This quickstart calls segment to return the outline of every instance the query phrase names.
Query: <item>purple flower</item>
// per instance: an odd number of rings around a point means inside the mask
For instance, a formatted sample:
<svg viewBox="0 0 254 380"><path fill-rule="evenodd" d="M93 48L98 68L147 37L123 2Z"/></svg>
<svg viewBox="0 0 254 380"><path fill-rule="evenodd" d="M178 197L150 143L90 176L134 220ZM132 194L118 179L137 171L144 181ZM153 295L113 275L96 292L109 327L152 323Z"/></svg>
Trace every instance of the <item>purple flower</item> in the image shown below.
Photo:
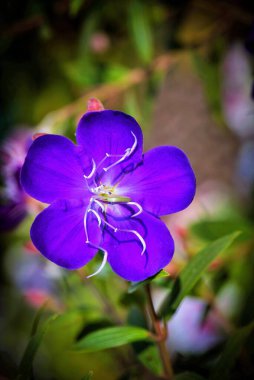
<svg viewBox="0 0 254 380"><path fill-rule="evenodd" d="M6 139L1 147L1 178L3 185L0 195L0 231L4 231L15 228L24 218L27 213L26 196L20 184L20 172L26 156L28 149L32 142L32 133L27 129L23 128L14 132Z"/></svg>
<svg viewBox="0 0 254 380"><path fill-rule="evenodd" d="M76 134L78 146L65 137L54 135L42 136L35 140L30 149L22 169L21 180L24 189L32 196L51 205L38 215L31 228L31 237L34 244L41 253L50 260L67 269L76 269L88 263L100 249L104 256L102 264L95 274L101 271L107 260L115 272L127 280L140 281L157 273L171 260L174 250L174 242L165 224L160 220L159 216L182 210L190 204L195 192L195 177L189 162L184 153L177 148L167 146L155 148L142 155L142 132L135 119L121 112L107 110L96 112L88 112L80 120Z"/></svg>
<svg viewBox="0 0 254 380"><path fill-rule="evenodd" d="M252 72L251 67L250 58L242 45L238 43L234 43L227 52L223 62L222 72L223 76L222 81L222 104L225 118L229 128L241 138L254 137L254 105L251 95Z"/></svg>
<svg viewBox="0 0 254 380"><path fill-rule="evenodd" d="M51 306L59 304L58 289L57 281L61 276L60 268L54 264L45 260L37 251L31 252L24 247L22 250L15 249L15 258L12 257L12 261L9 262L10 270L10 274L16 287L26 299L29 304L35 307L40 307L44 302L48 300Z"/></svg>
<svg viewBox="0 0 254 380"><path fill-rule="evenodd" d="M225 323L223 317L213 309L210 310L206 316L207 301L194 297L186 297L182 302L174 315L168 323L169 329L169 336L168 345L172 354L179 353L186 355L190 354L195 355L201 354L216 346L218 344L222 342L225 337Z"/></svg>

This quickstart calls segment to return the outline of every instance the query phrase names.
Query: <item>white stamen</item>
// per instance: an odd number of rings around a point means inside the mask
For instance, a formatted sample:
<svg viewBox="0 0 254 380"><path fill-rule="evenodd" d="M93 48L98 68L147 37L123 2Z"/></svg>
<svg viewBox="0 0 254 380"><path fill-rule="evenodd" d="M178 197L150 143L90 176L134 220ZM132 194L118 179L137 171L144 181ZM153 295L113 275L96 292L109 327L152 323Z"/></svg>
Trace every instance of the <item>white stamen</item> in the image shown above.
<svg viewBox="0 0 254 380"><path fill-rule="evenodd" d="M137 145L137 139L135 134L131 131L131 133L134 137L134 142L131 148L127 148L129 149L129 155L134 151Z"/></svg>
<svg viewBox="0 0 254 380"><path fill-rule="evenodd" d="M99 247L94 246L94 247L99 249L103 251L103 259L101 264L97 271L92 274L87 276L87 278L93 277L94 276L100 273L106 264L107 262L108 255L107 251Z"/></svg>
<svg viewBox="0 0 254 380"><path fill-rule="evenodd" d="M91 199L85 213L84 218L84 226L86 238L86 243L90 245L90 246L94 248L102 251L104 255L102 263L99 268L96 272L86 277L89 278L96 275L101 272L101 271L104 267L107 261L108 254L106 250L101 247L94 244L89 240L87 226L87 216L89 212L92 212L96 217L98 221L98 225L100 226L102 221L98 213L94 210L90 208L89 208L91 204L93 201L93 199Z"/></svg>
<svg viewBox="0 0 254 380"><path fill-rule="evenodd" d="M139 211L134 214L131 216L132 218L135 217L143 212L143 207L142 209L141 205L136 202L127 202L128 205L135 205L138 209Z"/></svg>
<svg viewBox="0 0 254 380"><path fill-rule="evenodd" d="M146 250L146 244L143 238L136 230L122 229L116 227L111 224L105 220L102 221L111 228L115 232L119 231L120 232L132 233L136 235L139 239L141 243L143 248L141 254L142 256Z"/></svg>
<svg viewBox="0 0 254 380"><path fill-rule="evenodd" d="M88 211L90 208L91 202L91 198L87 208L85 212L84 219L84 227L86 239L86 243L90 242L89 241L88 237L87 224L87 216L89 211Z"/></svg>
<svg viewBox="0 0 254 380"><path fill-rule="evenodd" d="M94 201L97 205L98 203L98 206L102 209L100 210L105 211L105 206L102 204L104 203L102 203L98 200L94 198L93 199L93 203Z"/></svg>
<svg viewBox="0 0 254 380"><path fill-rule="evenodd" d="M117 165L123 161L132 154L135 149L137 145L137 139L134 133L131 130L131 133L134 137L134 142L131 148L128 148L126 149L124 154L120 156L121 158L114 163L107 167L106 167L102 169L106 172L113 167ZM116 157L119 155L111 155L107 153L106 152L106 157Z"/></svg>
<svg viewBox="0 0 254 380"><path fill-rule="evenodd" d="M96 217L98 221L98 226L100 227L101 226L101 222L102 222L101 218L97 212L93 209L88 209L87 213L88 212L92 212Z"/></svg>
<svg viewBox="0 0 254 380"><path fill-rule="evenodd" d="M94 160L92 158L92 164L93 166L90 174L88 175L84 175L85 180L86 179L90 179L94 174L96 170L96 164Z"/></svg>
<svg viewBox="0 0 254 380"><path fill-rule="evenodd" d="M146 250L146 244L144 240L140 234L135 230L120 230L123 232L130 232L136 235L139 239L143 247L141 254L141 256L143 255Z"/></svg>

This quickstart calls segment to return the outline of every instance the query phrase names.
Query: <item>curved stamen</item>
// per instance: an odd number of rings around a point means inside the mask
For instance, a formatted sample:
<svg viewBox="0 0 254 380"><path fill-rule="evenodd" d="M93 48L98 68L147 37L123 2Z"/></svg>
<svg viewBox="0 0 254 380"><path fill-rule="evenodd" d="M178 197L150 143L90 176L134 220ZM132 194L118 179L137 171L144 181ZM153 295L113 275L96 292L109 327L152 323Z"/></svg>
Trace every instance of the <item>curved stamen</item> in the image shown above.
<svg viewBox="0 0 254 380"><path fill-rule="evenodd" d="M96 171L96 164L94 160L92 158L92 164L93 166L91 171L89 175L84 175L85 180L86 179L89 179L93 176Z"/></svg>
<svg viewBox="0 0 254 380"><path fill-rule="evenodd" d="M102 220L101 219L98 213L93 209L88 209L88 212L92 212L96 217L98 221L98 225L100 228Z"/></svg>
<svg viewBox="0 0 254 380"><path fill-rule="evenodd" d="M104 267L106 265L108 256L108 252L100 247L98 247L94 246L94 247L99 249L103 251L103 259L101 264L97 271L96 271L90 275L87 276L87 278L93 277L94 276L100 273Z"/></svg>
<svg viewBox="0 0 254 380"><path fill-rule="evenodd" d="M123 155L113 155L107 154L107 157L113 158L114 157L122 157L114 163L112 164L107 167L106 167L102 169L106 172L113 167L117 165L123 161L129 156L129 152L125 151L127 152Z"/></svg>
<svg viewBox="0 0 254 380"><path fill-rule="evenodd" d="M126 149L129 150L129 155L132 154L132 153L135 149L137 145L137 139L135 134L131 131L131 133L134 137L134 142L131 148Z"/></svg>
<svg viewBox="0 0 254 380"><path fill-rule="evenodd" d="M93 197L93 202L94 202L100 207L103 212L105 212L105 205L101 202L98 200L94 198Z"/></svg>
<svg viewBox="0 0 254 380"><path fill-rule="evenodd" d="M146 245L145 241L141 235L135 230L131 230L125 229L127 230L121 229L121 232L129 232L135 234L139 239L141 243L143 248L141 253L141 257L143 255L146 250Z"/></svg>
<svg viewBox="0 0 254 380"><path fill-rule="evenodd" d="M84 227L86 239L86 243L90 242L89 241L88 237L87 222L87 216L89 211L88 211L91 204L91 198L88 205L88 206L85 212L84 219Z"/></svg>
<svg viewBox="0 0 254 380"><path fill-rule="evenodd" d="M143 212L143 209L141 205L136 202L134 202L130 201L132 202L127 202L128 205L134 205L138 208L138 212L134 213L131 217L131 218L135 217Z"/></svg>
<svg viewBox="0 0 254 380"><path fill-rule="evenodd" d="M98 245L92 243L89 239L87 227L87 217L89 212L92 212L96 217L98 221L98 225L100 226L102 221L98 213L94 210L90 208L91 204L93 201L93 199L90 199L90 201L85 213L84 218L84 226L86 238L86 244L88 244L92 247L94 248L102 251L104 255L102 263L96 272L86 277L89 278L96 275L101 272L101 271L104 267L107 261L108 256L108 252L104 249Z"/></svg>
<svg viewBox="0 0 254 380"><path fill-rule="evenodd" d="M132 154L135 149L137 145L137 139L134 133L131 130L131 133L134 137L134 142L131 148L128 148L126 149L124 154L119 156L122 157L114 163L102 169L106 172L113 167L117 165L123 161ZM120 155L113 155L106 153L106 157L117 157Z"/></svg>
<svg viewBox="0 0 254 380"><path fill-rule="evenodd" d="M119 231L120 232L132 233L136 235L139 239L141 243L143 248L141 254L142 256L146 250L146 244L143 238L136 230L122 229L116 227L111 224L105 220L103 220L104 223L111 228L115 232Z"/></svg>

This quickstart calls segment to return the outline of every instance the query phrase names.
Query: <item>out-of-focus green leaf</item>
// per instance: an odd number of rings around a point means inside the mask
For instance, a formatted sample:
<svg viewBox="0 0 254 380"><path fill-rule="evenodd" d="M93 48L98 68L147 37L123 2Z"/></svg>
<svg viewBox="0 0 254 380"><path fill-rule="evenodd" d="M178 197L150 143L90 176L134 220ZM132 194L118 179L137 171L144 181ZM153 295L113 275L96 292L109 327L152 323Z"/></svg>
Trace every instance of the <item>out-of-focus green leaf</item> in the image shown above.
<svg viewBox="0 0 254 380"><path fill-rule="evenodd" d="M37 331L39 324L39 323L44 312L47 305L48 301L47 301L42 304L42 305L38 310L35 316L34 321L32 325L31 334L31 336L35 335L35 334Z"/></svg>
<svg viewBox="0 0 254 380"><path fill-rule="evenodd" d="M238 239L241 241L249 240L253 235L253 228L245 219L241 218L234 218L230 217L225 219L217 220L211 220L207 219L198 221L191 226L191 230L194 234L202 239L212 241L219 238L221 235L225 235L237 230L238 228L242 232Z"/></svg>
<svg viewBox="0 0 254 380"><path fill-rule="evenodd" d="M154 345L150 345L150 346L141 352L138 356L139 359L145 367L146 367L153 373L158 376L162 375L163 369L161 360L159 355L158 348Z"/></svg>
<svg viewBox="0 0 254 380"><path fill-rule="evenodd" d="M206 60L199 54L193 54L193 58L194 64L199 75L202 81L207 99L207 100L212 111L216 121L220 124L225 124L222 116L221 105L221 93L220 89L221 81L221 76L219 63Z"/></svg>
<svg viewBox="0 0 254 380"><path fill-rule="evenodd" d="M231 234L223 237L219 239L208 245L192 258L190 262L185 267L180 275L179 280L170 285L170 292L168 296L163 303L159 312L160 316L169 317L179 305L183 299L195 285L202 275L207 268L215 258L229 247L238 236L239 236L240 232L235 232ZM175 293L174 297L171 296Z"/></svg>
<svg viewBox="0 0 254 380"><path fill-rule="evenodd" d="M222 353L218 360L210 377L210 380L221 380L221 379L225 380L229 379L230 370L233 366L238 355L249 335L250 335L254 328L254 321L248 325L244 327L239 329L235 332L233 334L228 340Z"/></svg>
<svg viewBox="0 0 254 380"><path fill-rule="evenodd" d="M195 373L191 372L185 372L180 374L175 377L175 380L206 380L203 377Z"/></svg>
<svg viewBox="0 0 254 380"><path fill-rule="evenodd" d="M129 72L129 69L126 67L122 65L118 64L112 64L112 63L105 69L104 78L105 82L114 83L120 82L124 80L126 80L125 79Z"/></svg>
<svg viewBox="0 0 254 380"><path fill-rule="evenodd" d="M144 4L137 0L133 0L129 6L129 22L131 35L133 39L138 54L140 58L144 63L148 63L151 61L153 54L153 48L152 33Z"/></svg>
<svg viewBox="0 0 254 380"><path fill-rule="evenodd" d="M70 15L75 16L76 16L79 11L84 3L86 1L84 0L71 0L70 3Z"/></svg>
<svg viewBox="0 0 254 380"><path fill-rule="evenodd" d="M119 327L106 328L89 334L75 344L73 348L77 351L88 352L93 352L111 348L116 347L137 341L146 340L150 339L150 332L142 328L127 326Z"/></svg>
<svg viewBox="0 0 254 380"><path fill-rule="evenodd" d="M152 281L156 279L165 278L163 277L168 277L169 275L166 271L162 270L161 271L156 274L157 275L152 276L147 279L143 281L137 282L132 282L128 289L128 293L132 293L134 292L141 287L142 287L148 284Z"/></svg>
<svg viewBox="0 0 254 380"><path fill-rule="evenodd" d="M88 371L90 372L83 377L82 378L81 380L91 380L93 377L93 373L94 375L93 371Z"/></svg>
<svg viewBox="0 0 254 380"><path fill-rule="evenodd" d="M34 359L39 347L42 342L42 340L48 328L50 323L56 318L56 314L55 316L50 317L41 327L37 329L37 332L33 335L31 337L29 341L21 361L19 368L19 374L17 378L17 380L26 380L30 378L31 373Z"/></svg>

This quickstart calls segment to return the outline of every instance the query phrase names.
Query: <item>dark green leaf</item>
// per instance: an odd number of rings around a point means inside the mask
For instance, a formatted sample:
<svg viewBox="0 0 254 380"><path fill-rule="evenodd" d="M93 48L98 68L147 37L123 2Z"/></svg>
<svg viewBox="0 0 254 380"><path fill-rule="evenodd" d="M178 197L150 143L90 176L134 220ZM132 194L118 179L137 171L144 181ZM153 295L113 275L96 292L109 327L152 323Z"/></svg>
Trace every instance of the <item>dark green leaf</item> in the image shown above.
<svg viewBox="0 0 254 380"><path fill-rule="evenodd" d="M91 380L93 377L93 371L89 371L88 374L81 378L83 379L80 380Z"/></svg>
<svg viewBox="0 0 254 380"><path fill-rule="evenodd" d="M44 336L51 321L56 318L56 316L52 316L44 323L42 327L38 328L36 334L32 335L29 341L21 361L19 368L19 374L17 378L19 380L25 380L29 379L31 374L33 362L36 354Z"/></svg>
<svg viewBox="0 0 254 380"><path fill-rule="evenodd" d="M252 237L253 228L246 220L239 217L238 218L234 217L229 217L231 218L227 218L219 220L208 220L210 219L201 220L191 226L191 230L194 234L200 238L205 240L212 241L219 238L220 236L229 234L239 229L243 232L242 233L238 240L243 241L249 239Z"/></svg>
<svg viewBox="0 0 254 380"><path fill-rule="evenodd" d="M205 380L204 378L197 374L192 372L185 372L180 374L175 377L175 380Z"/></svg>
<svg viewBox="0 0 254 380"><path fill-rule="evenodd" d="M234 232L234 233L221 238L208 245L192 258L190 262L186 266L181 273L178 281L175 281L173 285L170 285L171 289L169 295L162 304L159 314L162 317L169 317L179 305L183 299L190 291L195 285L198 281L204 272L215 258L229 247L238 236L239 236L240 232Z"/></svg>
<svg viewBox="0 0 254 380"><path fill-rule="evenodd" d="M128 289L128 293L130 293L130 294L134 292L141 287L142 287L148 284L152 281L156 279L165 278L165 277L169 277L169 275L166 271L162 270L156 274L155 275L150 277L143 281L137 282L132 282Z"/></svg>
<svg viewBox="0 0 254 380"><path fill-rule="evenodd" d="M70 13L72 16L76 16L85 1L86 0L71 0L70 3Z"/></svg>
<svg viewBox="0 0 254 380"><path fill-rule="evenodd" d="M93 352L111 348L138 341L150 339L150 335L149 331L141 328L128 326L122 327L112 327L103 329L89 334L82 339L74 345L74 350L85 352Z"/></svg>
<svg viewBox="0 0 254 380"><path fill-rule="evenodd" d="M42 304L42 305L38 310L35 316L33 324L32 323L31 336L32 336L37 332L38 326L42 316L45 310L48 303L48 301L47 301Z"/></svg>
<svg viewBox="0 0 254 380"><path fill-rule="evenodd" d="M219 124L223 124L222 112L221 107L220 74L220 68L218 62L214 62L205 59L199 54L193 53L193 61L197 71L202 81L204 88L205 94L207 98L208 103L211 109L216 120Z"/></svg>
<svg viewBox="0 0 254 380"><path fill-rule="evenodd" d="M152 32L150 26L149 20L146 12L144 4L139 0L135 0L130 3L129 10L129 21L131 34L137 50L137 52L144 63L148 63L152 60L153 51Z"/></svg>
<svg viewBox="0 0 254 380"><path fill-rule="evenodd" d="M150 345L150 346L141 352L138 356L139 359L145 367L146 367L153 373L158 376L162 375L163 371L162 363L159 355L158 348L154 345Z"/></svg>
<svg viewBox="0 0 254 380"><path fill-rule="evenodd" d="M224 380L229 379L229 375L230 371L234 364L236 359L246 340L253 330L254 328L254 321L252 323L234 332L227 342L223 351L218 361L215 366L215 368L211 376L210 375L210 380L219 380L223 379Z"/></svg>

